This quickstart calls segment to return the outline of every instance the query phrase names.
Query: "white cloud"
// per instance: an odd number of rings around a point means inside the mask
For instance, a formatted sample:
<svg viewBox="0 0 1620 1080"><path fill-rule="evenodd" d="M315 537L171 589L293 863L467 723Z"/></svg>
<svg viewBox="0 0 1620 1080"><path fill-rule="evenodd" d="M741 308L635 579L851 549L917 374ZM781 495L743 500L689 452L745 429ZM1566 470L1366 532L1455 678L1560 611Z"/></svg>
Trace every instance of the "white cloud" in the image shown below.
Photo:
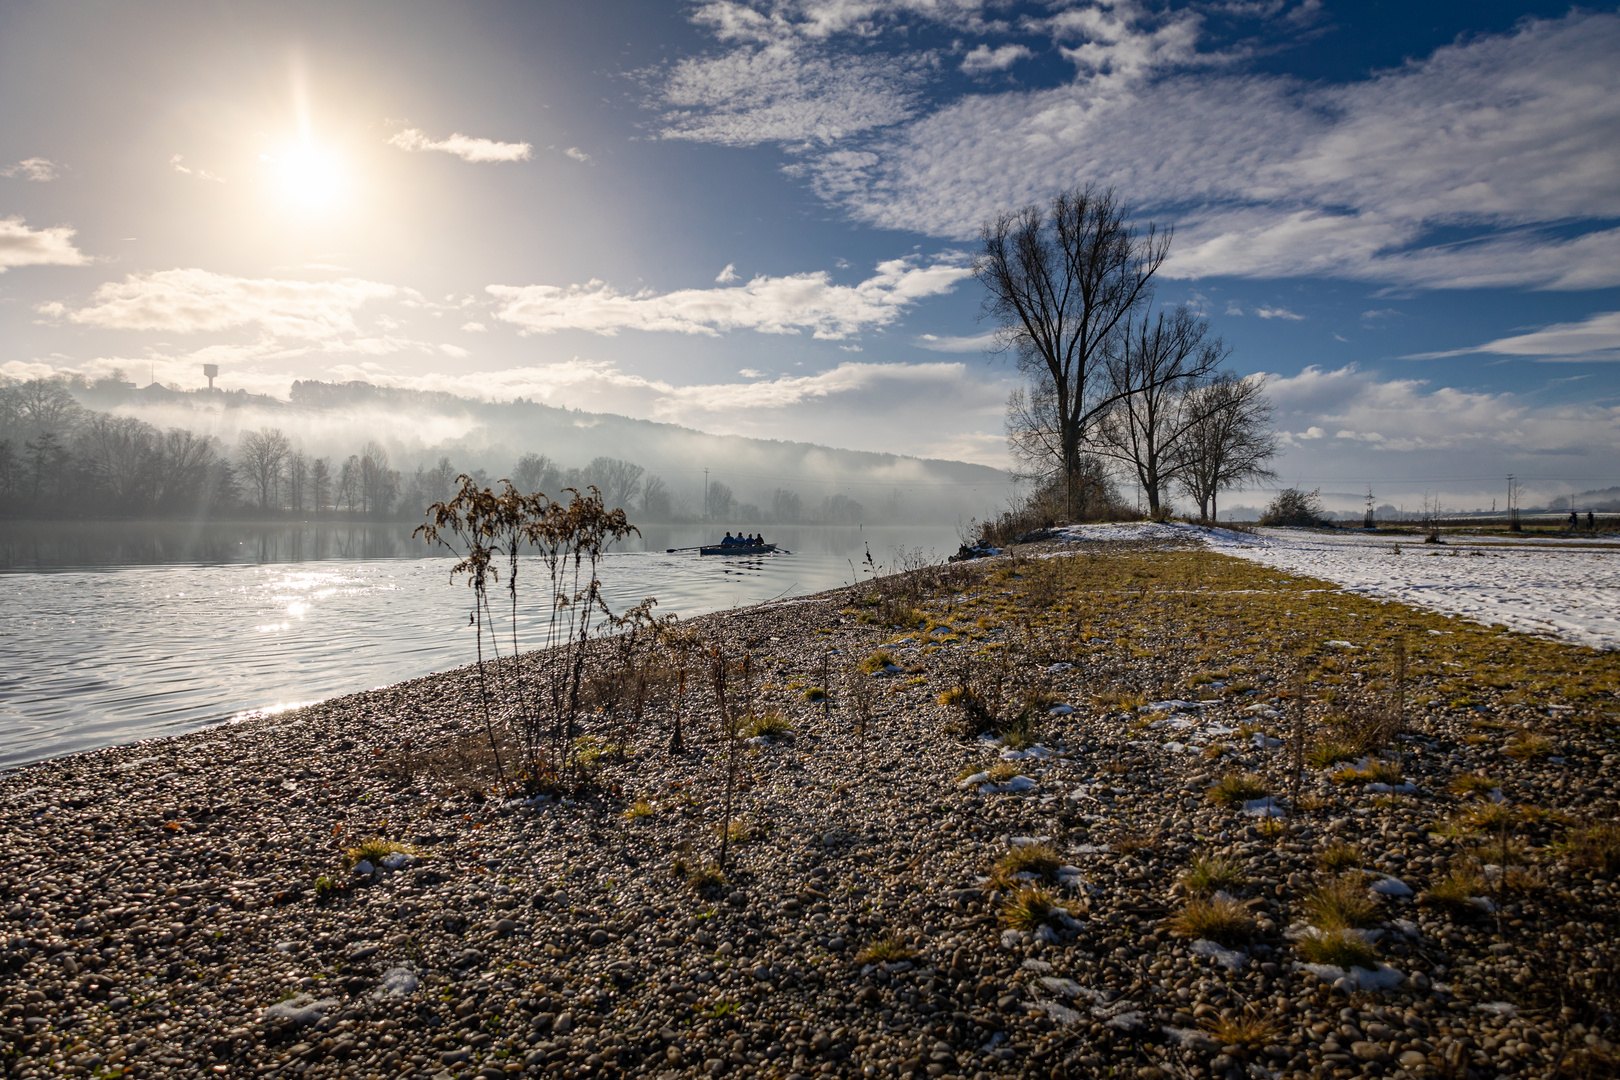
<svg viewBox="0 0 1620 1080"><path fill-rule="evenodd" d="M758 276L741 285L723 288L687 289L661 294L648 290L628 295L599 280L564 287L488 285L487 291L499 301L496 317L521 327L524 334L577 330L612 336L625 329L717 336L720 332L746 328L763 333L796 333L809 329L817 339L843 339L864 329L892 324L917 299L949 292L972 272L958 259L945 258L923 266L908 258L879 263L873 276L854 286L834 285L825 271L776 277Z"/></svg>
<svg viewBox="0 0 1620 1080"><path fill-rule="evenodd" d="M931 334L922 334L913 343L919 347L933 351L949 353L970 353L986 351L995 348L995 332L988 332L983 334L970 336L939 336Z"/></svg>
<svg viewBox="0 0 1620 1080"><path fill-rule="evenodd" d="M390 352L399 344L391 339L353 337L345 343L338 340L360 333L353 316L366 301L394 297L398 291L394 286L352 278L326 282L240 278L192 268L129 275L123 282L106 282L96 289L89 304L74 310L55 304L50 309L77 323L104 328L182 333L215 332L256 325L273 336L325 342L353 352Z"/></svg>
<svg viewBox="0 0 1620 1080"><path fill-rule="evenodd" d="M61 166L43 157L30 157L0 169L0 176L23 179L35 182L48 182L60 175Z"/></svg>
<svg viewBox="0 0 1620 1080"><path fill-rule="evenodd" d="M970 75L979 75L1008 69L1016 63L1033 55L1029 48L1021 44L1008 44L992 49L986 44L980 44L965 55L959 69Z"/></svg>
<svg viewBox="0 0 1620 1080"><path fill-rule="evenodd" d="M451 154L471 163L499 163L529 160L532 155L532 144L525 142L502 142L455 133L442 140L433 140L419 129L408 128L389 138L387 144L408 151L433 151ZM578 151L570 149L569 156L574 156Z"/></svg>
<svg viewBox="0 0 1620 1080"><path fill-rule="evenodd" d="M1413 354L1407 359L1428 359L1482 353L1567 359L1620 360L1620 312L1602 312L1592 314L1580 322L1556 324L1537 331L1497 339L1476 347L1438 352Z"/></svg>
<svg viewBox="0 0 1620 1080"><path fill-rule="evenodd" d="M176 153L170 158L170 165L173 170L186 175L196 176L200 179L216 182L223 183L224 179L203 169L194 169L183 164L183 155Z"/></svg>
<svg viewBox="0 0 1620 1080"><path fill-rule="evenodd" d="M1169 277L1322 275L1441 288L1505 286L1588 290L1620 284L1620 229L1606 228L1620 213L1620 70L1620 14L1576 11L1561 19L1524 21L1511 33L1467 38L1398 68L1346 84L1316 84L1234 70L1236 58L1199 52L1197 14L1149 15L1131 3L1074 5L1040 25L1055 36L1066 28L1086 40L1067 52L1081 65L1073 82L1050 89L965 95L927 115L859 139L844 139L794 166L823 198L874 225L966 240L996 210L1044 199L1061 186L1088 179L1117 186L1139 207L1177 218L1177 243L1165 272ZM1438 228L1474 238L1434 243Z"/></svg>
<svg viewBox="0 0 1620 1080"><path fill-rule="evenodd" d="M1228 301L1225 311L1225 314L1229 316L1241 317L1245 314L1242 308L1234 301Z"/></svg>
<svg viewBox="0 0 1620 1080"><path fill-rule="evenodd" d="M439 346L440 351L446 355L456 359L463 359L471 355L470 351L465 348L452 344L445 343Z"/></svg>
<svg viewBox="0 0 1620 1080"><path fill-rule="evenodd" d="M36 265L80 266L89 264L92 260L76 249L73 240L77 230L66 226L55 226L29 230L22 217L0 218L0 274L13 267Z"/></svg>
<svg viewBox="0 0 1620 1080"><path fill-rule="evenodd" d="M739 276L735 271L735 264L729 262L714 280L718 283L723 284L728 284L739 280Z"/></svg>
<svg viewBox="0 0 1620 1080"><path fill-rule="evenodd" d="M463 324L460 328L463 332L472 333L482 333L487 332L487 327L483 323L476 321L470 321Z"/></svg>
<svg viewBox="0 0 1620 1080"><path fill-rule="evenodd" d="M590 164L593 160L590 155L576 147L568 147L563 151L566 156L575 161L586 164Z"/></svg>
<svg viewBox="0 0 1620 1080"><path fill-rule="evenodd" d="M1255 308L1255 314L1262 319L1280 319L1290 321L1303 321L1305 317L1279 306L1267 306L1263 305Z"/></svg>

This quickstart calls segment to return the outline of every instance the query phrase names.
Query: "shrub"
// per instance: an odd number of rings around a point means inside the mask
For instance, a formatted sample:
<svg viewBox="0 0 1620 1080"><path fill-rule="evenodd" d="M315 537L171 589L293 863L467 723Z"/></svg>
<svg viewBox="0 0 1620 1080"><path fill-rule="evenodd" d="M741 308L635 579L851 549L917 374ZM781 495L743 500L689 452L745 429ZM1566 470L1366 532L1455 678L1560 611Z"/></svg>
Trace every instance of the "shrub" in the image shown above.
<svg viewBox="0 0 1620 1080"><path fill-rule="evenodd" d="M1280 491L1259 518L1258 524L1266 526L1318 527L1322 521L1322 507L1319 488L1308 493L1292 488Z"/></svg>
<svg viewBox="0 0 1620 1080"><path fill-rule="evenodd" d="M1357 967L1374 970L1378 963L1376 950L1358 935L1348 930L1341 929L1299 939L1294 945L1305 962L1332 965L1346 969Z"/></svg>
<svg viewBox="0 0 1620 1080"><path fill-rule="evenodd" d="M1316 888L1306 898L1305 907L1313 925L1325 932L1371 926L1380 921L1377 903L1370 898L1365 880L1358 872L1342 875Z"/></svg>
<svg viewBox="0 0 1620 1080"><path fill-rule="evenodd" d="M1218 805L1229 808L1241 805L1246 802L1264 797L1268 790L1263 780L1255 774L1228 774L1208 790L1209 798Z"/></svg>
<svg viewBox="0 0 1620 1080"><path fill-rule="evenodd" d="M1246 880L1241 865L1234 860L1221 856L1205 853L1194 857L1179 879L1184 888L1196 893L1209 893L1241 886Z"/></svg>
<svg viewBox="0 0 1620 1080"><path fill-rule="evenodd" d="M1236 900L1222 897L1189 899L1170 921L1170 930L1183 937L1209 940L1224 945L1238 945L1246 942L1252 933L1254 924L1248 910Z"/></svg>

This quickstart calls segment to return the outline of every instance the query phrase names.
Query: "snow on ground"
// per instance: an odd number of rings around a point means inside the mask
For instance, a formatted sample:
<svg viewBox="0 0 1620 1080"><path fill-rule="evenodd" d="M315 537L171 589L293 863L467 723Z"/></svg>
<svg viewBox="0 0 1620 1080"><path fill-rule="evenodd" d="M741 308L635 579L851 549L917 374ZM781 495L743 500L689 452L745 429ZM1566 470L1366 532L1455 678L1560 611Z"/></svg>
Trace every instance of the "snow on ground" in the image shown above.
<svg viewBox="0 0 1620 1080"><path fill-rule="evenodd" d="M1581 547L1570 541L1448 536L1444 545L1424 545L1418 536L1396 537L1351 531L1337 532L1266 528L1254 534L1174 523L1132 523L1069 527L1059 531L1070 540L1199 540L1214 550L1289 572L1335 582L1348 591L1389 598L1489 625L1499 623L1519 631L1546 635L1599 648L1620 648L1620 544L1598 541Z"/></svg>

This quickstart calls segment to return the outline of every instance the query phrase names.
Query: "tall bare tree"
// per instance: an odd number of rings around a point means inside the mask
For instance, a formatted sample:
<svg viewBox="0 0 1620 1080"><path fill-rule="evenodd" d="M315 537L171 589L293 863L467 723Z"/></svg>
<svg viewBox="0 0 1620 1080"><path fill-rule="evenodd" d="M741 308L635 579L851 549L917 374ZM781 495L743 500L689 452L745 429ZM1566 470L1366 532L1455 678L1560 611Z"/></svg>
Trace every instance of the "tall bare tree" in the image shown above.
<svg viewBox="0 0 1620 1080"><path fill-rule="evenodd" d="M1058 193L1047 211L1035 205L999 215L981 228L981 250L974 263L974 273L987 292L984 313L997 322L997 346L1014 351L1018 367L1032 382L1027 402L1050 418L1049 454L1052 469L1065 479L1071 516L1077 512L1075 489L1088 435L1095 424L1120 398L1109 386L1104 371L1109 346L1129 318L1152 300L1152 280L1168 253L1171 235L1150 225L1141 233L1127 222L1128 212L1112 190L1087 185Z"/></svg>
<svg viewBox="0 0 1620 1080"><path fill-rule="evenodd" d="M291 451L291 445L286 435L277 429L266 427L256 432L246 432L241 436L238 457L257 495L260 509L269 509L274 499L279 506L279 490L283 468Z"/></svg>
<svg viewBox="0 0 1620 1080"><path fill-rule="evenodd" d="M1199 417L1198 410L1207 399L1187 393L1197 382L1211 376L1231 351L1218 337L1210 337L1208 323L1184 306L1128 322L1110 349L1107 366L1108 384L1116 404L1098 423L1097 451L1129 467L1147 499L1150 516L1159 520L1167 510L1164 495L1188 459L1176 453L1179 443Z"/></svg>
<svg viewBox="0 0 1620 1080"><path fill-rule="evenodd" d="M1196 418L1180 439L1176 453L1181 462L1176 476L1184 491L1199 504L1200 519L1214 520L1218 511L1218 492L1255 480L1276 479L1276 473L1265 464L1277 453L1277 438L1270 428L1271 406L1264 393L1264 379L1254 376L1242 379L1226 371L1211 381L1188 392L1188 409Z"/></svg>

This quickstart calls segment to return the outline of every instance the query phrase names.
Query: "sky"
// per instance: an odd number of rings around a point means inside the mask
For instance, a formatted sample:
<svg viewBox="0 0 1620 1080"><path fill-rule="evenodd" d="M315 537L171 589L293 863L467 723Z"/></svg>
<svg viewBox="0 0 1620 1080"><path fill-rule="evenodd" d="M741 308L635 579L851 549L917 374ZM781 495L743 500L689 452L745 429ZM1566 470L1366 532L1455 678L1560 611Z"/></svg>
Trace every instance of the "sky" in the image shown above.
<svg viewBox="0 0 1620 1080"><path fill-rule="evenodd" d="M740 434L1007 465L1003 405L1019 376L1009 358L991 353L970 261L984 220L1086 182L1114 187L1139 222L1175 230L1156 302L1193 305L1232 348L1233 369L1267 377L1282 442L1281 482L1416 509L1427 496L1453 507L1489 506L1516 473L1531 500L1620 483L1620 20L1616 5L1228 0L1206 3L956 0L718 0L714 2L134 4L22 1L0 9L0 373L19 379L59 371L199 387L205 362L221 366L220 386L284 396L293 379L358 379L494 399L526 398Z"/></svg>

